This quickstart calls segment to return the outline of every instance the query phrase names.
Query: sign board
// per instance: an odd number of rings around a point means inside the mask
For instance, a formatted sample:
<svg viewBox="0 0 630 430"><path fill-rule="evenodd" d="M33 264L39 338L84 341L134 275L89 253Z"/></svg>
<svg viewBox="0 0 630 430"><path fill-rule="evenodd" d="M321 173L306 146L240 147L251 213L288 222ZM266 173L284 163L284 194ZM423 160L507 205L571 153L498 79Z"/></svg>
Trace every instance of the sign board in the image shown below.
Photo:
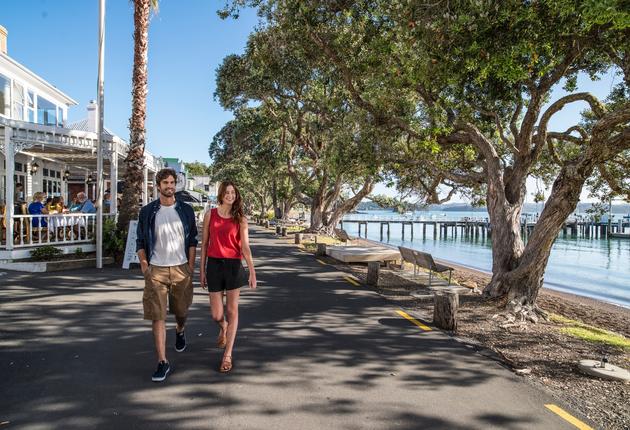
<svg viewBox="0 0 630 430"><path fill-rule="evenodd" d="M139 259L136 252L136 248L137 228L138 220L131 220L129 226L122 268L129 269L130 263L139 263Z"/></svg>

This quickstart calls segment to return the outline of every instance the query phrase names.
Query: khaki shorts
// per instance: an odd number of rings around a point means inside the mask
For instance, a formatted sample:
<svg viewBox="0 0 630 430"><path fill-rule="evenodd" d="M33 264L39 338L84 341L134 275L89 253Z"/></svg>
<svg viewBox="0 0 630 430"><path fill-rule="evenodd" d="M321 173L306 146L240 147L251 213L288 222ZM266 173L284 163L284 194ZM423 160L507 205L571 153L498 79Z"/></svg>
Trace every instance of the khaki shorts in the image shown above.
<svg viewBox="0 0 630 430"><path fill-rule="evenodd" d="M191 272L188 264L186 263L181 265L168 267L154 266L150 265L144 274L145 284L143 296L144 319L151 320L166 320L168 302L169 313L173 314L178 317L186 317L190 306L193 300L193 288Z"/></svg>

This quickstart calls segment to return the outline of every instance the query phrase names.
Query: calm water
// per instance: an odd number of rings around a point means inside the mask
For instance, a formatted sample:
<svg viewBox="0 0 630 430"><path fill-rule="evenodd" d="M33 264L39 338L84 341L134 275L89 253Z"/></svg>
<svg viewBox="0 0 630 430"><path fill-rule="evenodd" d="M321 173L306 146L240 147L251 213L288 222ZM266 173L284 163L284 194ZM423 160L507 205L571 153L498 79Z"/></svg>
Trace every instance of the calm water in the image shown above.
<svg viewBox="0 0 630 430"><path fill-rule="evenodd" d="M630 308L630 239L563 238L559 236L554 244L545 276L545 287L567 292L600 299ZM419 223L414 226L414 240L410 241L410 228L406 226L405 241L402 240L401 224L391 224L389 241L387 237L385 227L383 242L395 246L401 245L431 253L434 257L485 271L491 271L492 260L490 240L480 238L476 239L461 237L461 229L457 238L452 237L450 229L448 239L433 239L433 231L431 226L427 226L427 238L422 238L422 227ZM425 219L441 219L458 220L464 217L479 219L487 218L487 213L471 212L416 212L414 218L420 215ZM344 219L403 219L391 212L381 211L367 211L361 214L350 214ZM368 224L367 238L380 242L380 224ZM344 221L344 229L351 235L358 236L358 224Z"/></svg>

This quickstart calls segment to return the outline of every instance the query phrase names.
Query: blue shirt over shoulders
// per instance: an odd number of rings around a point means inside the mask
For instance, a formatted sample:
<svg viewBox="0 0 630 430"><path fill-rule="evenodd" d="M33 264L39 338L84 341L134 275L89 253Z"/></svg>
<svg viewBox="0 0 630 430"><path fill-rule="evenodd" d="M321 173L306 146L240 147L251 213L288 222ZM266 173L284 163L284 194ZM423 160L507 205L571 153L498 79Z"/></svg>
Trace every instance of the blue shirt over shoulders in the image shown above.
<svg viewBox="0 0 630 430"><path fill-rule="evenodd" d="M28 209L29 214L33 215L37 215L42 214L42 209L46 206L41 202L37 201L29 204ZM32 226L36 228L40 227L47 227L47 223L45 219L41 218L32 218Z"/></svg>
<svg viewBox="0 0 630 430"><path fill-rule="evenodd" d="M81 209L79 210L83 213L96 213L96 208L92 202L91 200L87 199L82 205Z"/></svg>

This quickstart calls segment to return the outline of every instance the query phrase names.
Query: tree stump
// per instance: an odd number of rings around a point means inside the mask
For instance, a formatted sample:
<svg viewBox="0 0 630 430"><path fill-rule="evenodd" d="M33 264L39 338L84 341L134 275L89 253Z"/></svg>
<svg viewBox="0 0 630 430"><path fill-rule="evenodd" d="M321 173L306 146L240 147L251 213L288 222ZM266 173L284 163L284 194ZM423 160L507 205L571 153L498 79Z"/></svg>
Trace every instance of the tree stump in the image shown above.
<svg viewBox="0 0 630 430"><path fill-rule="evenodd" d="M296 244L301 244L301 243L303 239L303 234L301 233L295 233L294 238L295 241L293 242Z"/></svg>
<svg viewBox="0 0 630 430"><path fill-rule="evenodd" d="M457 331L457 312L459 305L458 293L452 292L436 293L434 295L434 309L433 320L435 325L439 328L446 330L453 331Z"/></svg>
<svg viewBox="0 0 630 430"><path fill-rule="evenodd" d="M380 262L368 262L367 280L367 284L371 286L378 286L380 267Z"/></svg>
<svg viewBox="0 0 630 430"><path fill-rule="evenodd" d="M283 227L285 226L281 227L281 236L286 237L287 235L287 227Z"/></svg>
<svg viewBox="0 0 630 430"><path fill-rule="evenodd" d="M326 256L326 244L319 243L318 245L317 243L317 248L316 255L319 256Z"/></svg>

